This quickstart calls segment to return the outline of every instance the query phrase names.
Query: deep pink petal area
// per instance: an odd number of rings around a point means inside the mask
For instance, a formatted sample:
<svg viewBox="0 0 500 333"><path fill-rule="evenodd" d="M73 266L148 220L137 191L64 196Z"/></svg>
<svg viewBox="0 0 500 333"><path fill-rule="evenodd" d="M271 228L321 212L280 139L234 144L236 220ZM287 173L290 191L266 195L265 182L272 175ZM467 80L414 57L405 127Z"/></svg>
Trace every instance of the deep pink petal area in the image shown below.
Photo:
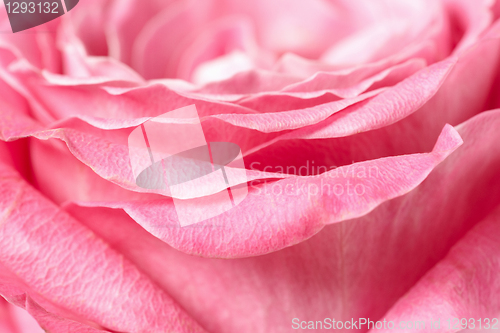
<svg viewBox="0 0 500 333"><path fill-rule="evenodd" d="M13 305L8 302L1 297L0 298L0 331L3 333L43 333L44 331L38 324L33 317L31 317L29 313L19 307Z"/></svg>
<svg viewBox="0 0 500 333"><path fill-rule="evenodd" d="M94 191L99 187L104 190L101 194L109 199L141 199L135 194L140 193L153 193L171 196L169 189L161 190L149 190L137 186L131 170L127 138L131 131L127 128L110 131L101 130L81 121L77 118L68 120L61 123L62 128L46 129L31 118L8 111L3 112L8 116L0 120L0 129L5 129L7 133L2 139L9 140L31 136L42 140L59 139L65 142L69 151L56 144L49 143L48 146L57 146L57 152L39 155L41 145L35 142L31 153L33 157L41 157L50 159L57 155L61 162L77 168L79 173L84 173L83 181L92 180L88 183L84 183L76 192L73 185L68 184L67 180L59 178L58 182L62 187L48 189L47 194L57 202L68 200L81 200L89 196L85 195L89 185L95 186L91 190ZM116 120L94 119L90 119L96 126L111 127L136 126L149 118L130 120ZM51 163L38 164L33 167L37 177L42 183L52 174ZM275 178L283 178L287 175L248 170L248 180ZM210 183L204 183L204 187L209 189L210 193L214 193L224 189L227 185L216 187ZM87 169L69 157L75 157L93 170ZM99 200L100 195L93 195L92 200ZM112 183L106 184L99 176ZM127 193L127 189L138 193ZM119 185L122 189L117 188L114 184ZM110 197L110 193L115 193Z"/></svg>
<svg viewBox="0 0 500 333"><path fill-rule="evenodd" d="M456 39L457 35L463 34L454 49L452 53L457 54L462 52L476 43L478 39L491 24L493 20L493 16L490 9L493 5L494 1L486 0L480 0L475 2L471 2L466 0L446 0L445 2L452 27L452 33L451 40Z"/></svg>
<svg viewBox="0 0 500 333"><path fill-rule="evenodd" d="M100 176L126 189L138 192L148 192L136 186L130 168L127 143L127 136L131 131L126 127L135 127L149 118L113 120L81 116L86 122L75 119L70 119L54 124L55 129L47 129L31 118L22 114L17 114L15 108L9 108L1 111L6 115L0 122L1 128L6 132L2 139L9 140L29 136L34 136L40 139L58 138L66 142L71 153L78 159L92 168L92 170ZM307 122L317 122L351 104L363 99L368 98L377 92L373 92L350 100L340 101L321 106L315 113L308 109L290 111L282 117L283 127L293 127L297 117ZM209 141L226 141L228 136L241 147L243 152L256 144L253 140L241 135L241 129L222 122L216 118L205 118L204 127L207 128L206 134ZM248 177L249 180L264 178L282 178L284 175L267 175L263 173L254 174L250 169ZM266 118L270 126L276 126L280 122L278 114L261 115ZM219 125L224 125L230 130L220 137ZM34 166L37 170L46 166ZM169 191L159 193L169 195ZM129 105L132 107L137 101ZM60 96L71 97L64 94ZM70 199L82 199L73 197Z"/></svg>
<svg viewBox="0 0 500 333"><path fill-rule="evenodd" d="M146 189L138 186L134 178L131 167L128 146L124 143L130 130L121 130L117 133L112 133L111 138L105 138L82 131L67 128L61 129L39 131L32 134L35 138L43 140L59 139L65 142L71 154L92 169L94 175L88 175L88 179L96 180L96 174L113 184L105 184L99 180L86 185L98 185L91 190L95 191L100 185L106 190L101 195L106 196L113 192L117 195L107 199L120 197L130 199L144 199L148 197L139 198L136 194L141 193L174 197L182 199L188 199L199 196L197 192L212 194L216 193L227 188L227 184L219 184L208 181L197 183L197 186L203 186L199 191L192 191L191 194L181 193L172 194L169 188L163 189ZM87 186L79 188L75 193L71 194L74 189L71 184L67 184L66 180L59 178L60 184L66 184L57 195L61 201L73 199L85 191ZM290 176L274 172L261 172L257 170L246 170L248 181L263 179L285 178ZM68 160L69 155L67 150L56 145L59 154L62 158L61 163L67 163L78 168L82 168L77 161ZM34 170L42 180L47 179L42 172L51 172L49 162L48 165L35 166ZM37 155L39 147L43 149L39 144L34 144L32 155L47 158L52 158L55 154ZM238 178L237 184L241 184L243 179ZM92 196L95 201L100 195ZM124 190L136 192L128 194ZM90 170L86 169L78 172L87 172ZM114 184L119 186L123 189L118 189ZM64 194L70 194L69 198ZM48 193L54 192L49 189ZM231 166L226 168L230 170Z"/></svg>
<svg viewBox="0 0 500 333"><path fill-rule="evenodd" d="M50 199L59 204L69 200L95 201L122 200L132 200L157 199L161 198L161 195L144 193L127 190L127 189L99 176L96 172L75 158L69 151L65 143L58 140L42 140L32 139L30 143L30 158L36 160L45 161L45 163L40 163L32 165L36 187L41 191ZM58 168L59 172L56 174L53 173L54 168Z"/></svg>
<svg viewBox="0 0 500 333"><path fill-rule="evenodd" d="M209 331L227 333L240 332L247 333L290 333L293 318L304 320L320 320L333 317L340 320L363 317L376 321L431 268L435 265L462 236L496 206L500 197L500 153L499 141L500 111L485 112L457 128L464 140L464 145L438 166L420 186L403 196L383 203L369 214L357 219L329 225L315 236L301 243L267 255L231 260L201 258L185 254L175 250L143 229L121 210L71 205L67 207L70 212L151 276L183 306ZM210 248L212 239L204 237L195 240ZM197 235L193 227L192 232L184 235L186 242ZM217 307L223 307L226 311L211 311ZM106 224L101 223L99 218L105 218Z"/></svg>
<svg viewBox="0 0 500 333"><path fill-rule="evenodd" d="M387 321L400 322L422 322L426 323L411 331L420 332L435 332L439 325L439 332L453 332L459 329L468 328L480 328L479 322L483 328L495 329L493 333L500 328L500 254L500 205L495 211L473 229L451 249L447 256L426 274L408 293L404 295L384 317ZM470 326L461 326L463 322L455 322L454 318L460 319L465 318ZM391 330L371 330L374 331L391 332Z"/></svg>
<svg viewBox="0 0 500 333"><path fill-rule="evenodd" d="M457 148L462 142L455 130L450 126L445 126L432 153L399 156L358 163L336 169L315 177L291 177L272 183L257 185L251 184L247 198L232 210L198 224L181 228L178 223L172 199L150 201L102 203L106 207L122 208L149 232L181 251L211 257L241 257L261 254L275 251L302 241L317 233L324 225L364 215L383 202L406 193L422 182L432 169ZM97 204L81 202L85 206L92 206ZM277 211L275 207L288 207Z"/></svg>
<svg viewBox="0 0 500 333"><path fill-rule="evenodd" d="M464 141L464 145L437 167L421 185L406 195L383 204L366 216L343 225L343 241L350 245L344 249L346 257L355 258L352 266L344 267L345 278L353 277L353 281L346 285L348 300L344 302L344 319L372 316L373 320L381 319L386 310L415 284L420 277L436 263L445 256L450 247L455 243L473 226L499 204L500 192L500 178L498 174L500 167L500 149L497 143L500 137L497 129L500 124L500 109L483 113L456 127ZM371 269L355 267L361 260ZM388 256L387 260L381 258Z"/></svg>
<svg viewBox="0 0 500 333"><path fill-rule="evenodd" d="M10 168L2 164L0 186L1 199L0 206L1 217L0 228L0 263L3 267L0 282L3 294L21 289L38 302L45 304L54 304L72 313L78 318L84 318L116 331L147 332L205 332L166 293L131 263L74 219L39 194L28 185ZM12 272L18 281L14 286L11 281L3 278L6 271Z"/></svg>

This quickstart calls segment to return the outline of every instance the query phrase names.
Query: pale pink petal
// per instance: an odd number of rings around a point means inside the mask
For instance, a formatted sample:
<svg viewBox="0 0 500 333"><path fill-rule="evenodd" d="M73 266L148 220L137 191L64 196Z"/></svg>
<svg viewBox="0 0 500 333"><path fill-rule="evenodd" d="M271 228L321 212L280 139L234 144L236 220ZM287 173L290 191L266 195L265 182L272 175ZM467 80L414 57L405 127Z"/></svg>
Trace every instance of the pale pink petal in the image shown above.
<svg viewBox="0 0 500 333"><path fill-rule="evenodd" d="M175 2L169 5L162 11L153 16L144 26L135 41L131 60L133 66L141 75L147 79L164 78L173 78L177 76L178 72L178 68L185 51L198 35L205 29L204 25L208 24L209 20L217 13L215 2L210 0L200 3L193 1L181 1Z"/></svg>
<svg viewBox="0 0 500 333"><path fill-rule="evenodd" d="M261 90L266 90L266 84L260 81L264 77L251 72L246 72L247 75L236 75L233 80L229 80L216 84L212 84L211 89L218 89L213 93L206 93L204 89L196 91L196 95L208 98L216 98L220 100L237 102L239 104L261 112L272 112L290 110L302 105L308 100L330 94L334 95L331 100L338 100L337 97L346 98L352 98L366 91L394 85L425 67L425 61L421 59L413 59L390 68L350 86L350 78L356 78L350 75L337 75L325 72L320 72L306 80L285 86L282 90L257 93L253 94L243 93L233 93L241 84L240 79L249 79L255 76L259 79L255 83L260 83ZM311 107L328 102L315 101L309 101ZM271 78L270 86L275 82L276 75ZM293 102L285 102L289 98L293 96ZM251 80L248 89L254 88Z"/></svg>
<svg viewBox="0 0 500 333"><path fill-rule="evenodd" d="M62 24L57 35L60 48L64 37L68 37L69 31L74 43L81 43L86 54L93 56L107 56L109 51L107 43L106 28L109 12L113 1L107 0L87 0L78 3L78 10L74 11L72 10L64 16Z"/></svg>
<svg viewBox="0 0 500 333"><path fill-rule="evenodd" d="M262 70L256 69L258 70L243 71L226 80L222 80L209 83L197 89L193 89L193 92L199 93L201 95L213 96L215 98L223 100L230 98L230 100L237 100L243 96L266 91L276 91L301 80L300 78L285 74L281 74L270 71Z"/></svg>
<svg viewBox="0 0 500 333"><path fill-rule="evenodd" d="M20 137L38 130L42 129L42 126L35 120L29 116L29 111L28 104L25 99L2 80L0 78L0 90L2 97L0 100L0 106L2 114L1 121L2 125L0 128L0 139L6 141L15 137Z"/></svg>
<svg viewBox="0 0 500 333"><path fill-rule="evenodd" d="M346 67L377 61L391 56L412 45L419 44L425 41L432 41L435 45L435 57L439 59L449 53L449 42L446 15L441 2L435 1L406 2L402 1L381 1L376 3L372 2L365 2L361 7L359 3L354 4L357 13L364 13L359 16L369 16L366 23L341 40L335 43L321 56L321 60L329 64Z"/></svg>
<svg viewBox="0 0 500 333"><path fill-rule="evenodd" d="M114 1L109 9L106 25L106 30L108 41L108 51L110 56L130 66L135 41L148 21L152 19L156 14L164 8L174 3L174 1L156 0L144 2L133 0L125 0L123 1Z"/></svg>
<svg viewBox="0 0 500 333"><path fill-rule="evenodd" d="M333 75L330 73L320 72L305 81L295 84L290 85L284 88L283 92L312 92L325 90L329 90L341 97L347 97L357 95L377 83L379 87L386 86L391 86L409 76L419 70L423 69L426 64L425 59L414 58L407 61L389 68L380 72L375 75L366 78L356 83L356 77L352 75Z"/></svg>

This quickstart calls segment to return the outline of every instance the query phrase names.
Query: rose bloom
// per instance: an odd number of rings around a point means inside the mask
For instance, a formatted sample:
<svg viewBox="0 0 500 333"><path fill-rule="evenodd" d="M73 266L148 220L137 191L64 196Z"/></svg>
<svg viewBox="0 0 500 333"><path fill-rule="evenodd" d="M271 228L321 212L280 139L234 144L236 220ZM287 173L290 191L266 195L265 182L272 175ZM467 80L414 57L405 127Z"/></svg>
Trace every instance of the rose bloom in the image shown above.
<svg viewBox="0 0 500 333"><path fill-rule="evenodd" d="M500 0L82 0L72 11L50 22L19 33L12 33L4 5L0 10L0 258L0 333L147 332L277 333L310 330L446 332L462 329L500 329L500 112L500 101ZM237 206L200 222L181 227L173 200L192 199L138 186L129 154L128 135L155 117L194 104L207 142L230 142L239 145L245 164L247 195Z"/></svg>

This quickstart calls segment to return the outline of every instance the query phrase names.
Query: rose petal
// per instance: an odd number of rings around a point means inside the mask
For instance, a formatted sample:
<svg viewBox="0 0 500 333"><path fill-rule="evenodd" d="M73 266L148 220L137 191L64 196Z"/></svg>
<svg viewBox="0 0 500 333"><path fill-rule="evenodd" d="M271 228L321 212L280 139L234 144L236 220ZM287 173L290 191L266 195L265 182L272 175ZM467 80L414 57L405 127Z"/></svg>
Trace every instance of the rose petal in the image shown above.
<svg viewBox="0 0 500 333"><path fill-rule="evenodd" d="M307 239L319 231L324 225L364 215L386 200L402 195L417 186L433 168L461 144L461 139L451 127L446 126L432 153L393 157L359 163L329 171L320 176L310 177L294 177L281 180L275 183L251 186L248 197L234 208L220 215L190 227L180 228L172 199L148 201L105 203L79 202L84 206L99 206L122 208L147 230L172 246L185 252L213 257L238 257L268 253ZM289 207L285 210L277 210L273 207Z"/></svg>
<svg viewBox="0 0 500 333"><path fill-rule="evenodd" d="M9 303L0 297L0 328L1 332L6 333L42 333L44 332L40 327L36 321L25 311L20 308Z"/></svg>
<svg viewBox="0 0 500 333"><path fill-rule="evenodd" d="M450 250L446 257L433 268L406 294L398 301L384 317L387 321L411 323L419 322L423 324L411 331L420 332L435 332L437 328L442 332L451 332L468 327L472 329L487 325L491 329L499 327L498 318L500 314L500 232L500 208L491 214L474 228ZM381 332L389 332L389 329L382 329ZM463 317L467 325L462 326L463 322Z"/></svg>
<svg viewBox="0 0 500 333"><path fill-rule="evenodd" d="M500 194L500 179L497 174L500 167L499 134L500 110L482 114L458 128L466 143L437 167L421 185L406 195L386 202L364 217L328 226L311 239L268 255L242 259L226 260L199 258L176 251L141 228L121 210L92 207L87 208L71 205L68 210L138 265L176 298L208 330L221 333L244 332L290 332L293 317L302 320L320 320L333 317L337 320L348 320L361 317L377 321L427 271L445 256L450 247L497 205ZM204 237L196 240L211 247L210 240ZM189 241L197 231L193 228L192 233L185 235L184 241ZM104 218L108 223L102 225L97 217ZM134 235L134 245L129 244L130 235ZM226 311L212 311L223 307Z"/></svg>
<svg viewBox="0 0 500 333"><path fill-rule="evenodd" d="M22 331L15 331L15 333L41 333L45 332L64 333L68 332L75 333L105 333L110 332L107 330L96 328L59 316L47 311L25 294L8 297L12 302L19 306L10 305L15 319L17 318L18 326L22 327Z"/></svg>
<svg viewBox="0 0 500 333"><path fill-rule="evenodd" d="M0 182L1 199L0 204L1 217L0 230L0 263L26 285L35 293L29 295L39 301L38 294L48 301L68 310L83 318L88 319L114 330L140 332L205 332L171 298L133 265L78 222L42 196L29 186L9 167L2 165L0 169L2 176ZM115 295L126 295L125 299ZM1 284L7 283L3 278Z"/></svg>

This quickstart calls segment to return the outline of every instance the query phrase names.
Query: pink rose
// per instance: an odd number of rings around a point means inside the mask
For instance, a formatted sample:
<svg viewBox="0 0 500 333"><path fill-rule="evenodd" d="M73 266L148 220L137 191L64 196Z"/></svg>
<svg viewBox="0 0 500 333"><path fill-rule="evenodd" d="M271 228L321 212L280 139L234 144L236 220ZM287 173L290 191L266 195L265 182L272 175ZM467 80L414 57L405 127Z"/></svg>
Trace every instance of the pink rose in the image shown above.
<svg viewBox="0 0 500 333"><path fill-rule="evenodd" d="M25 32L11 33L6 11L0 8L0 138L0 208L0 296L0 332L34 332L33 317L46 332L213 332L224 333L291 332L305 329L374 331L394 329L431 332L494 328L500 309L500 110L483 111L499 107L500 3L487 0L331 0L212 0L196 1L82 0L70 13ZM237 185L248 190L245 198L232 208L197 223L182 225L174 202L214 196L234 188L228 183L197 182L190 193L139 186L128 136L163 114L194 104L206 143L225 142L239 146L246 169L228 166L227 173L244 172Z"/></svg>

